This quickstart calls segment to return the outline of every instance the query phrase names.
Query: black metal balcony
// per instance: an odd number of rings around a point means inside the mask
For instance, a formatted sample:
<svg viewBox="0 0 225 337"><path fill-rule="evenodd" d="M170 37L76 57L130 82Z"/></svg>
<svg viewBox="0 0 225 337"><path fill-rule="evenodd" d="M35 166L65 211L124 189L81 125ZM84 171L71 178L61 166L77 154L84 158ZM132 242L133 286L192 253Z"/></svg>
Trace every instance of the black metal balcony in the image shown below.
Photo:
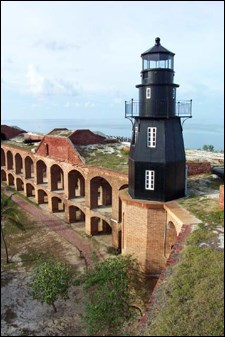
<svg viewBox="0 0 225 337"><path fill-rule="evenodd" d="M143 101L144 102L139 101L135 101L132 99L129 101L125 101L125 118L146 117L158 118L157 117L163 118L167 118L175 116L182 118L192 118L192 100L186 100L178 101L174 103L168 100L152 100L152 98L149 102ZM175 103L175 112L171 115L171 106ZM149 112L149 114L142 115L142 111Z"/></svg>

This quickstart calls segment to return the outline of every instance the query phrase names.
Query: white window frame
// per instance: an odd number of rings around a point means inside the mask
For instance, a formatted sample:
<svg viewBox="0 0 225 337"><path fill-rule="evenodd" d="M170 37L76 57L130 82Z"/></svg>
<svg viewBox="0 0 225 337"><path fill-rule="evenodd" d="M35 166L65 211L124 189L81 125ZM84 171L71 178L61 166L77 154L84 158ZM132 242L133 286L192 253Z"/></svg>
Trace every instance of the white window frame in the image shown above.
<svg viewBox="0 0 225 337"><path fill-rule="evenodd" d="M137 124L135 127L134 138L135 145L137 140L138 134L139 129L138 131L139 128Z"/></svg>
<svg viewBox="0 0 225 337"><path fill-rule="evenodd" d="M146 89L146 99L150 99L151 97L151 89L152 88L148 87Z"/></svg>
<svg viewBox="0 0 225 337"><path fill-rule="evenodd" d="M176 91L175 87L174 89L173 87L173 94L172 98L175 99Z"/></svg>
<svg viewBox="0 0 225 337"><path fill-rule="evenodd" d="M148 190L154 190L155 188L155 171L153 170L145 170L145 189Z"/></svg>
<svg viewBox="0 0 225 337"><path fill-rule="evenodd" d="M157 131L157 127L148 127L147 130L147 147L154 148L156 147L156 141Z"/></svg>

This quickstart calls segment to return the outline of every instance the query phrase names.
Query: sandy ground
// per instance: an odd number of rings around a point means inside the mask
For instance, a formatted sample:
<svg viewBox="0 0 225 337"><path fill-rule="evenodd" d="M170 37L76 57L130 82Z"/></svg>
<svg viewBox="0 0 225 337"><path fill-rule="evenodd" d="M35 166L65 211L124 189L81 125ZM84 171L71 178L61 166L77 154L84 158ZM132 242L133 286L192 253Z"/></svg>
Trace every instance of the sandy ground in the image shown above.
<svg viewBox="0 0 225 337"><path fill-rule="evenodd" d="M55 313L52 307L46 304L42 304L36 300L33 299L30 293L31 289L29 286L32 276L32 272L26 270L18 254L12 257L12 267L10 271L6 271L2 270L1 275L1 336L85 336L86 335L82 322L81 317L83 309L82 304L82 291L81 287L71 287L69 293L69 299L65 301L59 299L56 303L57 313ZM34 246L41 242L40 247L44 250L46 246L51 245L52 249L58 248L65 261L71 264L73 268L80 270L84 270L84 261L80 258L79 253L75 247L68 243L57 234L45 227L43 228L31 238L31 245ZM26 252L25 246L21 246L21 252Z"/></svg>

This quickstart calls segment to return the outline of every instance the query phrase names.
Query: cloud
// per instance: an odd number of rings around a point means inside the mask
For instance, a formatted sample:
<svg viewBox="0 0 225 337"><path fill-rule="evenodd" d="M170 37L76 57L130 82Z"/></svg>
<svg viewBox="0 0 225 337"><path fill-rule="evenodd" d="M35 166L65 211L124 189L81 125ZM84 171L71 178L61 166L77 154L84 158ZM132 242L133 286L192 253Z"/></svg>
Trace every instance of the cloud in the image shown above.
<svg viewBox="0 0 225 337"><path fill-rule="evenodd" d="M34 47L43 47L49 50L54 51L67 51L73 49L80 49L80 46L76 44L63 41L64 42L58 42L54 40L46 41L40 40L33 44Z"/></svg>
<svg viewBox="0 0 225 337"><path fill-rule="evenodd" d="M78 90L74 88L74 86L72 82L66 81L62 79L54 79L56 78L51 79L47 78L42 74L40 72L33 64L29 64L28 67L27 73L26 75L29 88L28 91L33 94L36 95L40 96L59 95L59 94L66 95L78 95Z"/></svg>

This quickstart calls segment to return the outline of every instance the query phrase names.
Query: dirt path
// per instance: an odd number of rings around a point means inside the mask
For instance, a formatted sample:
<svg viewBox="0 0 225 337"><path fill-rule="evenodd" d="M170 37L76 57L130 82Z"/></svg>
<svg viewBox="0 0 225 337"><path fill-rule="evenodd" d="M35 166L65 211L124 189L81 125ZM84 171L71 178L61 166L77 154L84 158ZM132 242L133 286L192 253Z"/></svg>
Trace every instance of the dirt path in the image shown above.
<svg viewBox="0 0 225 337"><path fill-rule="evenodd" d="M57 257L62 257L64 261L72 265L74 270L80 271L85 269L85 264L91 264L93 259L93 251L103 259L105 247L97 246L93 248L93 241L85 237L81 236L72 229L68 228L66 223L65 223L54 215L30 203L17 195L13 195L12 199L28 214L31 221L31 225L28 232L35 232L29 236L28 242L26 240L25 233L18 234L15 252L13 245L10 245L10 257L13 262L9 267L2 265L1 280L1 336L88 336L82 319L83 311L83 297L82 286L72 286L69 291L69 299L65 301L59 299L56 301L57 313L55 313L52 307L44 303L42 304L31 297L29 284L32 276L32 269L27 270L23 263L22 254L28 254L29 249L33 250L37 249L42 252L49 251L55 253ZM4 191L9 195L13 192ZM15 239L12 235L11 240Z"/></svg>
<svg viewBox="0 0 225 337"><path fill-rule="evenodd" d="M93 250L90 243L85 240L78 234L72 229L68 228L65 222L56 217L55 215L37 207L17 195L13 195L12 199L23 209L35 218L38 222L43 223L75 247L76 247L79 252L81 257L83 257L87 265L92 264L92 254ZM99 258L101 255L99 252Z"/></svg>

